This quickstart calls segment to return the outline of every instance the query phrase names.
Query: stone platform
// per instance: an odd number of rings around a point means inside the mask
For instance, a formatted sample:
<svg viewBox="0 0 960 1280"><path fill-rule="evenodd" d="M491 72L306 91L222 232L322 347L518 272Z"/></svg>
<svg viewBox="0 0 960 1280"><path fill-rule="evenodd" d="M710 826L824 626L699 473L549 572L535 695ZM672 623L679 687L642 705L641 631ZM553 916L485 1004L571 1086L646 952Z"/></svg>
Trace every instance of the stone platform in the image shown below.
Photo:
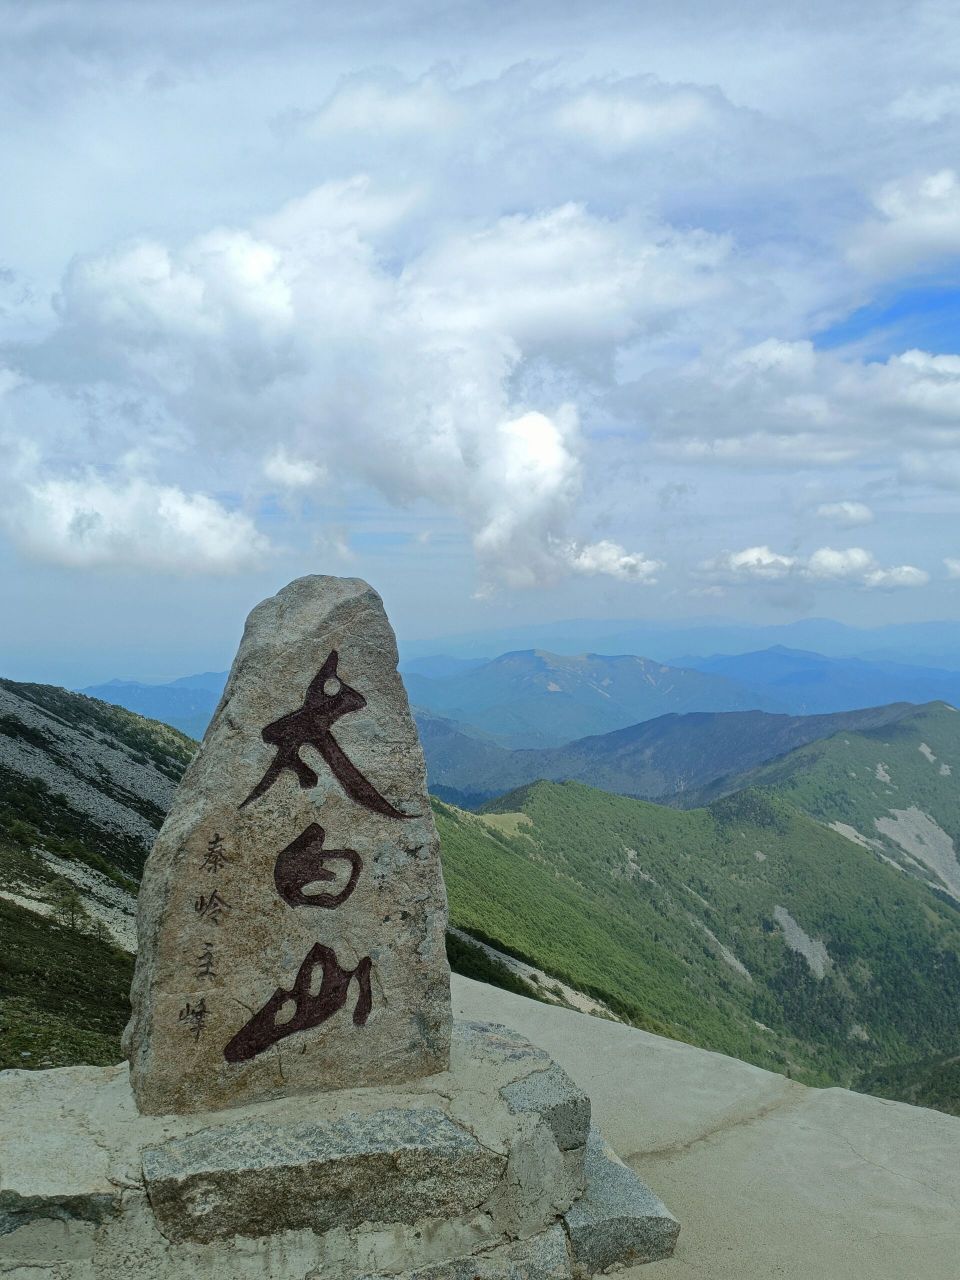
<svg viewBox="0 0 960 1280"><path fill-rule="evenodd" d="M0 1079L0 1275L26 1280L193 1280L198 1276L250 1280L378 1280L405 1275L423 1280L548 1280L669 1255L679 1227L670 1215L590 1129L590 1100L554 1061L516 1033L490 1023L458 1023L454 1029L449 1070L401 1088L367 1088L296 1096L220 1111L171 1116L143 1116L135 1108L126 1066L5 1073Z"/></svg>

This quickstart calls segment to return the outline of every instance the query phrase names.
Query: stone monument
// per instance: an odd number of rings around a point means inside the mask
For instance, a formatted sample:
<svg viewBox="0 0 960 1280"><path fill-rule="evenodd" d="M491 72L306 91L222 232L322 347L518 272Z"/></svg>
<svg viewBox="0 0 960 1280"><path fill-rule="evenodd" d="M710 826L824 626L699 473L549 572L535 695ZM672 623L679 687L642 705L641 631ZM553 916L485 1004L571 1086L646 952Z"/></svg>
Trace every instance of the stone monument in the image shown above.
<svg viewBox="0 0 960 1280"><path fill-rule="evenodd" d="M420 746L396 665L396 644L378 595L360 580L313 577L296 580L251 614L221 702L147 862L138 915L139 951L125 1042L130 1066L5 1073L0 1081L5 1147L0 1175L0 1272L67 1280L192 1280L199 1275L244 1280L561 1280L670 1255L680 1227L666 1209L591 1129L589 1099L547 1054L503 1026L451 1022L449 972L445 955L446 901Z"/></svg>
<svg viewBox="0 0 960 1280"><path fill-rule="evenodd" d="M146 866L139 901L139 948L127 1040L134 1094L142 1112L159 1113L217 1109L285 1094L401 1082L439 1072L448 1064L451 1016L445 944L446 901L421 749L397 667L396 643L378 594L358 579L300 578L251 612L223 696L197 755L188 770Z"/></svg>

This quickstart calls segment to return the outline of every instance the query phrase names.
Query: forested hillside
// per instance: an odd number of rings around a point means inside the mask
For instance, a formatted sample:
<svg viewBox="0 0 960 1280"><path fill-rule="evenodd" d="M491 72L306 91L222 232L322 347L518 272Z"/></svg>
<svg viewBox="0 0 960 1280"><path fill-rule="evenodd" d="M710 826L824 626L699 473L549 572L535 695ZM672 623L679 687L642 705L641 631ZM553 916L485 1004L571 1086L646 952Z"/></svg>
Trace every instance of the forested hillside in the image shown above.
<svg viewBox="0 0 960 1280"><path fill-rule="evenodd" d="M789 1073L809 1083L855 1084L882 1067L957 1050L956 1010L960 996L960 912L865 849L801 814L783 800L758 790L739 793L702 810L680 812L572 784L539 783L504 798L477 815L437 805L453 922L589 991L639 1025Z"/></svg>
<svg viewBox="0 0 960 1280"><path fill-rule="evenodd" d="M844 732L804 747L754 771L731 777L700 795L703 800L718 792L759 786L786 798L803 811L891 862L960 903L960 863L956 854L960 845L960 714L949 704L934 702L888 724L853 732Z"/></svg>

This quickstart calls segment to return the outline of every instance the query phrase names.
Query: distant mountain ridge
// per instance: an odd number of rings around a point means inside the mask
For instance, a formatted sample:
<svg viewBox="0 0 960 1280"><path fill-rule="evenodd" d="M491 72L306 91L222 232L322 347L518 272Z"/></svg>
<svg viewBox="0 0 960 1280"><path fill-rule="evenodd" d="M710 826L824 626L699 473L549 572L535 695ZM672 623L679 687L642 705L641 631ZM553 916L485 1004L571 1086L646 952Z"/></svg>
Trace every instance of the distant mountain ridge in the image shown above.
<svg viewBox="0 0 960 1280"><path fill-rule="evenodd" d="M872 706L895 701L924 703L938 700L960 704L960 672L859 658L832 658L813 652L775 646L758 652L685 659L687 665L702 672L723 676L770 697L791 713L805 715Z"/></svg>
<svg viewBox="0 0 960 1280"><path fill-rule="evenodd" d="M208 672L179 678L168 683L154 684L124 680L114 680L82 689L78 692L125 708L147 718L167 723L193 739L202 739L225 685L228 672Z"/></svg>
<svg viewBox="0 0 960 1280"><path fill-rule="evenodd" d="M900 623L874 627L855 627L827 618L808 618L780 624L743 624L700 617L686 622L625 619L574 619L480 630L427 641L400 642L404 661L438 653L461 658L535 647L565 655L589 651L645 654L654 660L677 665L679 655L737 654L781 646L839 657L855 657L960 670L960 620L943 620L915 623Z"/></svg>
<svg viewBox="0 0 960 1280"><path fill-rule="evenodd" d="M430 678L410 672L404 676L411 702L435 715L458 722L468 734L473 728L509 747L555 747L590 734L606 733L673 711L726 711L751 708L776 709L776 702L763 692L756 694L724 676L673 667L638 656L589 654L566 656L536 650L509 652L483 665L443 679Z"/></svg>
<svg viewBox="0 0 960 1280"><path fill-rule="evenodd" d="M685 807L689 796L720 794L728 777L735 776L811 742L842 732L885 725L916 712L911 704L894 705L818 716L790 716L759 711L669 714L602 735L589 736L554 749L512 750L465 735L456 723L416 710L415 715L423 744L431 790L448 801L471 809L505 792L540 779L581 782L603 790Z"/></svg>
<svg viewBox="0 0 960 1280"><path fill-rule="evenodd" d="M510 748L555 748L574 741L628 727L670 713L759 710L797 715L824 714L908 702L920 704L937 700L960 704L960 671L861 658L837 658L781 645L747 653L689 656L668 663L627 653L563 655L535 649L511 651L493 659L453 657L439 653L406 660L399 665L412 703L422 711L451 724L464 735ZM208 672L161 684L116 679L80 691L165 722L200 740L225 684L226 672Z"/></svg>

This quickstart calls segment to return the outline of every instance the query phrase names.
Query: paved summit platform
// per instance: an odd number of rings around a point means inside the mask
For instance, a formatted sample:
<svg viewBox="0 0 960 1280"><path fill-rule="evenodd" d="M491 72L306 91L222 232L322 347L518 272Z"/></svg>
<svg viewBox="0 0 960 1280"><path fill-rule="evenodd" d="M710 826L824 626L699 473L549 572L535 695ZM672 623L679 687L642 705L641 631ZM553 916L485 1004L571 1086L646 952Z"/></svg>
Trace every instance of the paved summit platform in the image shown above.
<svg viewBox="0 0 960 1280"><path fill-rule="evenodd" d="M521 1280L551 1280L625 1261L661 1257L672 1249L679 1225L591 1130L590 1099L547 1054L507 1027L474 1022L454 1024L449 1070L398 1089L368 1088L273 1100L215 1112L160 1116L139 1114L125 1068L78 1067L46 1072L8 1072L0 1076L0 1274L55 1280L189 1280L198 1275L244 1280L332 1280L364 1276L421 1276L426 1280L513 1276Z"/></svg>
<svg viewBox="0 0 960 1280"><path fill-rule="evenodd" d="M551 1055L591 1097L594 1121L624 1162L661 1194L684 1225L673 1258L618 1273L622 1280L958 1280L960 1268L960 1118L838 1089L815 1090L740 1061L604 1020L544 1005L453 975L455 1017L491 1017L521 1030Z"/></svg>

